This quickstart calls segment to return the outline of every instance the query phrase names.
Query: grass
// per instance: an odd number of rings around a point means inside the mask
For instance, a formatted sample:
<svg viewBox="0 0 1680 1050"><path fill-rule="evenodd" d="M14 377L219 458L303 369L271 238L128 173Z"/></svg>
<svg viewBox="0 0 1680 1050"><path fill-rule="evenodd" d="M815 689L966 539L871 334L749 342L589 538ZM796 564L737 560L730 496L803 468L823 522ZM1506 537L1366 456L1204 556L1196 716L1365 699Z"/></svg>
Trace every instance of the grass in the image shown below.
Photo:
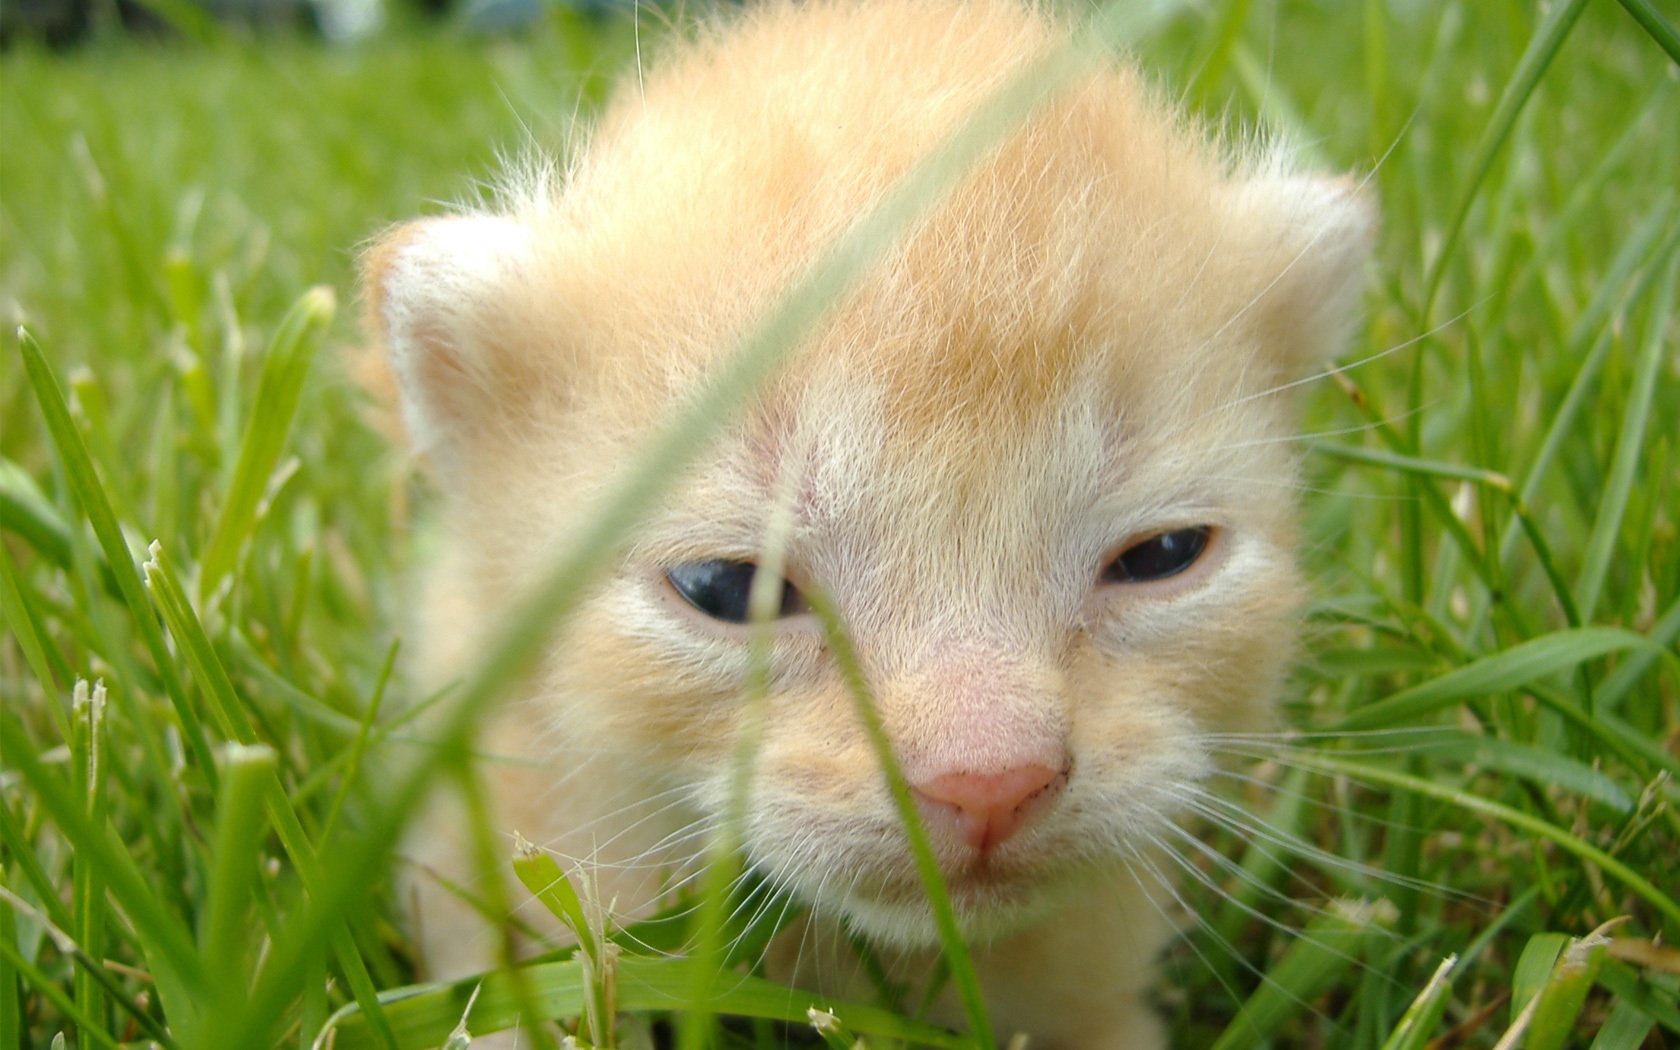
<svg viewBox="0 0 1680 1050"><path fill-rule="evenodd" d="M1256 0L1208 10L1168 4L1124 27L1143 63L1211 117L1283 126L1326 166L1368 172L1385 217L1364 331L1342 361L1362 363L1311 387L1307 563L1317 581L1305 656L1287 705L1299 737L1256 754L1275 781L1238 789L1250 817L1216 809L1185 848L1190 924L1167 958L1161 995L1179 1046L1493 1047L1520 1023L1532 1046L1655 1047L1680 1043L1674 940L1680 937L1680 752L1680 514L1680 317L1680 139L1673 22L1653 5L1282 5ZM467 196L529 137L554 147L638 44L624 22L590 28L558 17L525 39L488 40L414 30L340 50L287 40L164 47L109 41L64 57L17 50L0 57L0 303L25 327L0 360L0 1044L309 1047L333 1013L359 1003L337 1045L437 1046L466 1010L468 986L375 1004L413 975L390 884L390 848L425 777L391 778L418 695L391 673L421 512L405 466L371 430L338 361L354 340L351 267L355 245L385 224ZM474 1032L521 1012L577 1017L594 991L576 960L551 959L485 982L471 1011ZM618 1007L641 1021L694 986L694 966L626 953L618 962ZM804 1021L804 1007L765 982L731 981L703 1012ZM700 407L618 509L627 522L731 399ZM919 1031L891 1010L842 1009L830 1046L861 1034L875 1047ZM684 1038L782 1046L766 1028L698 1020ZM541 625L490 660L474 696L488 704ZM592 559L586 549L556 576L541 623L561 615ZM832 284L791 302L783 325L834 297ZM426 775L464 776L460 753L442 749ZM721 929L703 943L747 953L755 941ZM454 708L465 747L477 706ZM786 330L764 330L762 365Z"/></svg>

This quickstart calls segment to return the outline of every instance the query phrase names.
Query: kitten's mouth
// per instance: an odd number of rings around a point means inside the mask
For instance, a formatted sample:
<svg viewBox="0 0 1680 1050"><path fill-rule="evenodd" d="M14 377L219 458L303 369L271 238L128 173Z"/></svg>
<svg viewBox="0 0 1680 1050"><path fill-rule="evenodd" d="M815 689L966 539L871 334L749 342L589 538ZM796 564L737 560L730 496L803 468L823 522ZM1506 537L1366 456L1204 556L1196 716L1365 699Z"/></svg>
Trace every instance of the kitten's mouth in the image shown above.
<svg viewBox="0 0 1680 1050"><path fill-rule="evenodd" d="M1039 866L1016 860L1002 860L989 854L981 853L969 856L954 864L947 860L941 867L944 889L959 916L980 916L991 911L1012 912L1022 909L1032 909L1047 895L1053 881ZM876 902L889 907L925 907L926 889L915 872L899 872L864 892Z"/></svg>
<svg viewBox="0 0 1680 1050"><path fill-rule="evenodd" d="M945 890L964 937L992 937L1027 925L1050 908L1056 899L1052 883L1019 865L999 865L987 859L977 859L953 869L947 866L942 872ZM911 946L933 946L940 940L924 887L914 873L898 873L871 886L855 888L840 905L854 929L882 942Z"/></svg>

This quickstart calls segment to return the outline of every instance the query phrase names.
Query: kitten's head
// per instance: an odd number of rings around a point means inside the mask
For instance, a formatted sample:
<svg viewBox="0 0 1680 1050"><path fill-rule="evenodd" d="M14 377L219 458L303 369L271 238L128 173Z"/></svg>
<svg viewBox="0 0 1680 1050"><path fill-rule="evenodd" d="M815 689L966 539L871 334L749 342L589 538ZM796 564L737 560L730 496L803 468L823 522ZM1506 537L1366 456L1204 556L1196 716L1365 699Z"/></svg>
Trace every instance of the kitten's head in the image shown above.
<svg viewBox="0 0 1680 1050"><path fill-rule="evenodd" d="M1074 874L1145 850L1209 766L1205 735L1262 725L1291 649L1298 583L1294 566L1292 410L1283 388L1332 352L1350 316L1371 219L1349 184L1293 175L1274 162L1234 162L1157 107L1128 71L1088 75L1020 128L868 272L649 518L531 686L566 740L640 757L626 775L682 786L701 810L722 813L752 660L745 594L758 562L777 562L787 582L770 634L768 714L751 789L745 845L758 868L878 937L911 942L933 936L901 829L850 693L802 594L823 592L838 610L970 931L1002 930L1033 914ZM1011 3L893 3L772 6L682 53L612 110L565 178L531 178L500 212L424 221L392 232L369 256L370 301L411 435L433 460L454 536L435 644L466 638L510 605L509 590L541 565L648 439L812 260L1057 33Z"/></svg>

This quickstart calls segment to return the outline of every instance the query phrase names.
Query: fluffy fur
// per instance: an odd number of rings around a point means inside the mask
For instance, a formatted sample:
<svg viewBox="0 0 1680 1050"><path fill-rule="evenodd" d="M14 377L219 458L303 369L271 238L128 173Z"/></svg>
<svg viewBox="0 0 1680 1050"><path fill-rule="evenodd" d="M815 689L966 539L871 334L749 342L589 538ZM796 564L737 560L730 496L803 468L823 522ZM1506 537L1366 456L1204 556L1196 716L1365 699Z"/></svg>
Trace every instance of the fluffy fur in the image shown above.
<svg viewBox="0 0 1680 1050"><path fill-rule="evenodd" d="M1290 652L1296 599L1289 384L1334 349L1352 311L1371 218L1348 183L1293 174L1276 158L1234 159L1160 105L1120 63L1081 79L1017 130L873 268L644 525L551 657L485 732L498 833L520 832L571 861L589 860L606 896L633 915L658 901L664 876L691 863L723 808L749 662L747 631L687 608L662 573L687 561L759 558L775 506L790 509L786 576L831 595L859 652L896 754L912 784L1034 767L1059 774L1018 831L980 853L937 804L921 799L999 1029L1031 1032L1039 1048L1148 1048L1162 1041L1143 997L1166 926L1150 851L1210 766L1207 735L1263 725ZM422 604L422 680L445 684L652 432L820 253L919 159L1064 31L1054 19L1005 0L820 0L764 5L678 49L618 98L565 173L520 179L497 210L419 221L386 234L366 259L370 315L412 439L434 465L447 539ZM748 798L747 859L814 906L812 922L774 949L786 973L813 986L856 992L840 924L871 938L906 979L925 974L936 941L891 803L834 662L808 616L775 622L769 716ZM1138 539L1197 525L1214 529L1209 550L1183 574L1145 584L1103 583L1104 566ZM460 972L486 960L483 926L422 877L424 952L441 972ZM459 815L440 808L415 846L424 865L464 878Z"/></svg>

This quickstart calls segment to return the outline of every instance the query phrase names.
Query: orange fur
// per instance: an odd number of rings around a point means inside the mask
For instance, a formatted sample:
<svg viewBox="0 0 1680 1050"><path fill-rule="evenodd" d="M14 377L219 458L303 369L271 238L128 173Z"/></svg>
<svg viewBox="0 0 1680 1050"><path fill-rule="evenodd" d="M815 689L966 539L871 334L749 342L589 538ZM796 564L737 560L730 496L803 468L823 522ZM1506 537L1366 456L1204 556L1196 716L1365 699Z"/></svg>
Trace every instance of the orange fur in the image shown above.
<svg viewBox="0 0 1680 1050"><path fill-rule="evenodd" d="M1334 349L1350 317L1371 218L1351 186L1290 173L1278 155L1230 156L1156 102L1133 71L1118 65L1082 78L1012 134L876 264L645 526L556 653L487 731L499 833L518 830L572 861L587 860L628 915L658 900L660 874L691 862L702 846L681 832L720 814L748 662L744 632L685 608L660 575L684 561L758 558L778 499L792 499L787 577L833 595L858 649L900 761L913 784L1034 765L1066 772L1029 826L979 862L934 818L935 838L1000 1027L1033 1032L1036 1047L1149 1048L1161 1037L1140 997L1165 928L1147 833L1178 817L1175 789L1207 774L1205 734L1263 725L1289 655L1296 601L1290 399L1276 390ZM766 4L680 48L616 101L565 173L540 165L513 181L499 210L426 221L392 232L367 257L371 325L389 360L409 433L435 462L447 539L423 606L421 676L437 684L457 673L516 592L669 413L804 270L914 163L1064 32L1055 20L1006 0L818 0ZM924 975L933 933L878 771L836 669L806 617L775 625L770 715L749 800L746 854L762 872L815 904L810 925L775 949L785 973L818 987L856 990L836 922L876 939L902 976ZM1104 564L1139 539L1194 525L1215 529L1210 550L1180 576L1139 586L1101 583ZM483 935L428 891L427 956L447 972L483 962ZM440 811L416 845L425 862L459 874L458 831Z"/></svg>

